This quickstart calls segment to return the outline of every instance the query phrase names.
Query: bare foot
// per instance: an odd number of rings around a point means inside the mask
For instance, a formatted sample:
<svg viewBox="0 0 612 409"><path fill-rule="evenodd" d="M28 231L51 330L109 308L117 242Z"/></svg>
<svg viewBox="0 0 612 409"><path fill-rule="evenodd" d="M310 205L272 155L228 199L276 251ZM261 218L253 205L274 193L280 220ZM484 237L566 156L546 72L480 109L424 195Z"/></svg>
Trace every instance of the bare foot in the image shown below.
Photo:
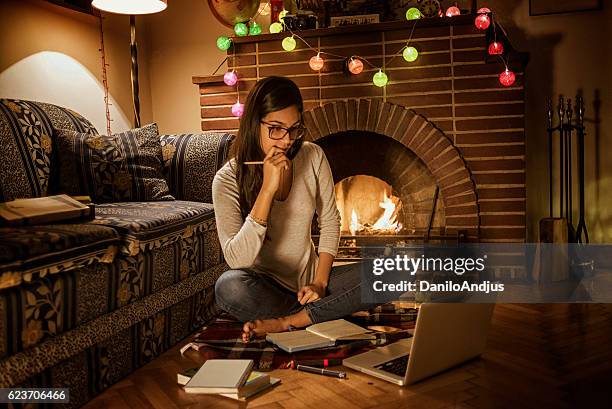
<svg viewBox="0 0 612 409"><path fill-rule="evenodd" d="M281 332L286 331L289 327L288 321L284 318L279 318L277 319L272 319L249 321L244 324L243 329L242 338L244 342L248 342L250 338L257 336L262 336L268 333Z"/></svg>

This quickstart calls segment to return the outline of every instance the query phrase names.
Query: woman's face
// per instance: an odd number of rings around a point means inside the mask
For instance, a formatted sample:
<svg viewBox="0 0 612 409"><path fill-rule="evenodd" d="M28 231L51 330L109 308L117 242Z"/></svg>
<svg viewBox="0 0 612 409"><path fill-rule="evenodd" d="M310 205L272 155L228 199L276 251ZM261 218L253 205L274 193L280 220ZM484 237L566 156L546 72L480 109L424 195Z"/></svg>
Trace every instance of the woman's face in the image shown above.
<svg viewBox="0 0 612 409"><path fill-rule="evenodd" d="M284 109L267 114L260 123L260 145L265 155L267 155L270 149L275 146L286 152L295 142L290 139L289 132L285 131L301 124L301 117L297 106L293 105ZM273 139L273 138L283 135L281 139Z"/></svg>

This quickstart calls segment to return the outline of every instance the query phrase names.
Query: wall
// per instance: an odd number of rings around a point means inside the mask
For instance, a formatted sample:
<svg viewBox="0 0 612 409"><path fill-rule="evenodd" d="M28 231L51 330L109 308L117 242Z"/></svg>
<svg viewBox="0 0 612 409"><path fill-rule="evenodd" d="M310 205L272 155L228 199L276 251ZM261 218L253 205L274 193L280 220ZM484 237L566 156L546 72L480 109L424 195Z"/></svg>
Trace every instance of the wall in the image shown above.
<svg viewBox="0 0 612 409"><path fill-rule="evenodd" d="M198 87L192 83L192 75L211 75L225 57L225 53L216 49L216 40L219 35L233 35L232 29L224 26L214 18L205 0L183 0L170 2L166 12L145 17L148 33L149 54L147 56L147 62L150 72L153 116L158 124L162 133L200 132L200 119ZM220 72L226 72L223 67Z"/></svg>
<svg viewBox="0 0 612 409"><path fill-rule="evenodd" d="M0 5L0 97L28 99L54 103L71 108L90 119L101 133L106 133L106 121L102 80L99 22L97 17L57 6L40 0L1 0ZM133 119L130 78L130 33L128 16L105 14L104 23L106 60L111 102L112 131L116 132L131 128ZM144 124L152 120L147 65L140 58L141 118ZM139 35L139 53L147 55L146 41Z"/></svg>
<svg viewBox="0 0 612 409"><path fill-rule="evenodd" d="M481 0L478 5L490 7L507 32L516 49L532 53L526 72L526 136L528 237L532 240L537 240L539 219L548 216L548 171L546 159L547 146L545 105L547 96L553 96L554 106L559 93L574 100L577 92L582 91L586 107L586 219L590 237L592 242L612 242L612 208L608 205L612 198L612 163L607 157L612 149L612 72L612 8L610 2L604 2L604 10L543 16L529 16L529 0ZM597 92L601 101L600 122L596 125L594 101ZM574 186L575 198L574 226L577 224L577 182ZM557 193L558 176L555 175L554 188ZM555 202L555 214L559 210ZM555 150L554 159L559 154ZM555 171L558 165L554 161Z"/></svg>

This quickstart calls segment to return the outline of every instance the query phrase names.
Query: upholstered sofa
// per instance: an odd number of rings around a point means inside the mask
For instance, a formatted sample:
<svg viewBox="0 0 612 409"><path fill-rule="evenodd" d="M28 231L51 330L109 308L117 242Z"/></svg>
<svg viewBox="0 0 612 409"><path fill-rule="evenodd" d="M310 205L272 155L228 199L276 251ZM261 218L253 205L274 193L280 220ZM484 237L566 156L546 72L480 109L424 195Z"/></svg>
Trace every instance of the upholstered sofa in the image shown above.
<svg viewBox="0 0 612 409"><path fill-rule="evenodd" d="M70 406L77 407L169 348L216 314L213 291L216 279L228 267L223 261L217 236L211 196L212 178L225 159L231 135L219 133L160 135L163 154L163 174L176 201L102 203L95 206L95 220L20 227L0 227L0 387L70 387ZM2 150L0 165L0 202L21 198L46 196L54 193L53 175L59 165L54 138L60 128L93 134L98 132L89 121L71 110L47 103L2 99L0 103L0 139Z"/></svg>

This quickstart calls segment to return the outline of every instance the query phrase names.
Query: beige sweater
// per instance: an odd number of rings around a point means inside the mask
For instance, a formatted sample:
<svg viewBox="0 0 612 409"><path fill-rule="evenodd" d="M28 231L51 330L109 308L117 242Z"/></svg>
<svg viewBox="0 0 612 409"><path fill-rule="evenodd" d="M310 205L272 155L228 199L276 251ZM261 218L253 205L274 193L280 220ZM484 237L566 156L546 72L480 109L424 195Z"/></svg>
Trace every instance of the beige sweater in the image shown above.
<svg viewBox="0 0 612 409"><path fill-rule="evenodd" d="M288 197L283 201L273 200L267 227L258 224L249 216L243 221L239 206L239 196L235 172L231 165L235 163L234 159L225 164L215 175L212 188L217 230L225 259L229 266L233 269L249 268L272 277L289 290L295 291L314 280L318 258L311 237L311 225L315 211L320 229L319 252L326 252L336 256L340 233L340 216L336 206L333 180L329 164L322 149L316 144L305 142L293 161L293 183ZM266 232L270 240L264 240Z"/></svg>

